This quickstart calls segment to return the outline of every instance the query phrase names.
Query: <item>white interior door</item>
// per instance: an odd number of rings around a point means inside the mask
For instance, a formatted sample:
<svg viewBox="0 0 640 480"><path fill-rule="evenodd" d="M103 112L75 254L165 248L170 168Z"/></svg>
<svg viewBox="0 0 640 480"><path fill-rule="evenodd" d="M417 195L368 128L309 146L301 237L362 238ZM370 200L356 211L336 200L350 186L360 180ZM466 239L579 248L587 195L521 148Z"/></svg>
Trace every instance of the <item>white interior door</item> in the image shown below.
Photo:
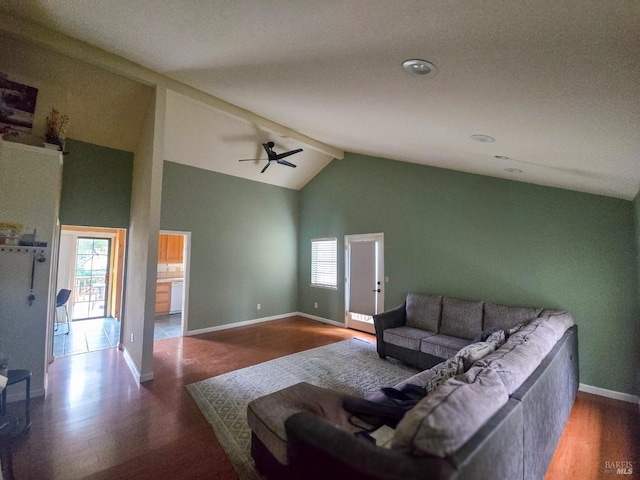
<svg viewBox="0 0 640 480"><path fill-rule="evenodd" d="M383 233L376 234L354 235L345 236L346 260L346 296L345 300L346 310L346 323L347 327L374 333L373 316L384 310L384 299L383 282L384 274Z"/></svg>

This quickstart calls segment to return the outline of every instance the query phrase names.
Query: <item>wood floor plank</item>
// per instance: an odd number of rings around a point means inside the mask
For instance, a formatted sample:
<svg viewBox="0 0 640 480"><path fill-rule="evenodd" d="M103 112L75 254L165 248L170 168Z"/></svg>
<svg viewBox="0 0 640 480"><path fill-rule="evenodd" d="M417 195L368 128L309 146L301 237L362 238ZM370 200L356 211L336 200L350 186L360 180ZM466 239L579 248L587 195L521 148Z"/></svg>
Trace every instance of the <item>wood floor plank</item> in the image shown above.
<svg viewBox="0 0 640 480"><path fill-rule="evenodd" d="M624 478L640 478L639 464L640 456L640 413L638 405L606 398L579 391L566 426L544 480L556 480L577 479L592 480ZM606 462L632 462L634 467L631 475L619 475L615 472L610 472Z"/></svg>
<svg viewBox="0 0 640 480"><path fill-rule="evenodd" d="M112 349L57 359L50 368L48 397L34 399L32 403L32 430L26 437L17 439L14 456L14 467L17 479L73 479L80 478L103 479L235 479L236 475L213 432L184 387L188 384L300 351L332 343L356 336L374 341L375 336L322 324L298 317L225 330L197 336L164 340L154 343L154 380L137 385L120 351ZM638 439L639 411L621 402L603 400L592 395L580 394L577 400L546 479L553 480L572 478L609 478L601 476L605 460L638 460L633 441ZM9 413L21 414L22 404L9 404Z"/></svg>

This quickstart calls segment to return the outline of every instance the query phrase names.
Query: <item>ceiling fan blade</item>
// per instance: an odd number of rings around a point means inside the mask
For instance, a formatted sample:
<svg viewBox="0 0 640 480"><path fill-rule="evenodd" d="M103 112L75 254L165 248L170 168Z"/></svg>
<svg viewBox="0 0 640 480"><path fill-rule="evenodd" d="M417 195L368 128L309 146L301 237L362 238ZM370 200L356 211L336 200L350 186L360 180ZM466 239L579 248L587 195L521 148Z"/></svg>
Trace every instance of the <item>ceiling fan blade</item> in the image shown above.
<svg viewBox="0 0 640 480"><path fill-rule="evenodd" d="M277 160L277 163L283 165L285 165L291 167L296 168L296 165L289 162L285 160Z"/></svg>
<svg viewBox="0 0 640 480"><path fill-rule="evenodd" d="M246 161L263 161L268 159L241 159L237 161L243 162Z"/></svg>
<svg viewBox="0 0 640 480"><path fill-rule="evenodd" d="M303 151L303 149L295 149L297 150L293 150L279 154L276 155L276 159L278 160Z"/></svg>
<svg viewBox="0 0 640 480"><path fill-rule="evenodd" d="M264 173L267 169L270 166L271 162L268 162L264 168L262 169L260 173Z"/></svg>

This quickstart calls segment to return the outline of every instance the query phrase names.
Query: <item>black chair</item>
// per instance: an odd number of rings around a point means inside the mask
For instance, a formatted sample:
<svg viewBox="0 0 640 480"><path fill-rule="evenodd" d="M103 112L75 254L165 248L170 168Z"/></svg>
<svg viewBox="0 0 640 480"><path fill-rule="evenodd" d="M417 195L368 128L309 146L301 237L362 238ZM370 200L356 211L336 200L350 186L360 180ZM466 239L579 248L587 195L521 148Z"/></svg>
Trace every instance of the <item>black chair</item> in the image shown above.
<svg viewBox="0 0 640 480"><path fill-rule="evenodd" d="M67 330L66 334L68 335L70 331L70 326L67 305L71 292L71 290L67 289L61 289L58 293L56 298L55 317L55 326L54 330L57 331L59 326L58 315L58 308L63 307L65 311L65 322L67 325Z"/></svg>

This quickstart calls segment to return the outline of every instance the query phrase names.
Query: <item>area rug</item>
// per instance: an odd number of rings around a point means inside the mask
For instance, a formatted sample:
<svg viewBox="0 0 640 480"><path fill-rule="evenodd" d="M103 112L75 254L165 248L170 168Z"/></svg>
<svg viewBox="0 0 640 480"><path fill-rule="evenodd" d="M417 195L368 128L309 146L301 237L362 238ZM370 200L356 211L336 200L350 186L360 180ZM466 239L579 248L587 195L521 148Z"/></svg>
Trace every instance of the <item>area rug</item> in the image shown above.
<svg viewBox="0 0 640 480"><path fill-rule="evenodd" d="M250 453L251 432L247 424L246 409L251 400L301 382L305 382L354 395L366 395L386 386L391 386L413 375L417 370L399 363L380 359L373 344L355 338L290 355L194 383L186 386L188 391L209 423L239 476L240 480L261 479L255 468Z"/></svg>

